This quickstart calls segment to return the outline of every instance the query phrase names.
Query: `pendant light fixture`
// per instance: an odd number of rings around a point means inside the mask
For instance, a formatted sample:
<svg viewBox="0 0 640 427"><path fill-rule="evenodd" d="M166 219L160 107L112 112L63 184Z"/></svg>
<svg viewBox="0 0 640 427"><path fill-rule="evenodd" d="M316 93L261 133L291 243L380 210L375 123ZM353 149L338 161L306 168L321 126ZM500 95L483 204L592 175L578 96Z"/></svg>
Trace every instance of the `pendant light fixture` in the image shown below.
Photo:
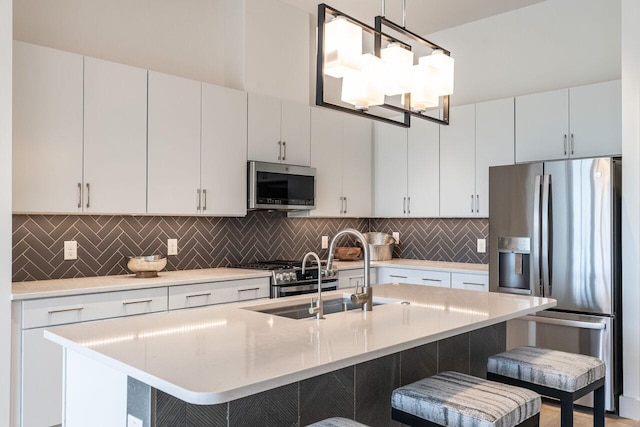
<svg viewBox="0 0 640 427"><path fill-rule="evenodd" d="M384 17L386 1L382 0L382 16L375 17L375 27L371 27L324 4L318 5L318 39L316 93L316 105L327 107L407 127L410 126L410 117L418 117L447 125L449 121L449 97L453 92L453 77L454 63L448 51L405 29L406 15L406 0L403 0L403 21L401 26L389 21ZM427 54L417 57L427 49Z"/></svg>

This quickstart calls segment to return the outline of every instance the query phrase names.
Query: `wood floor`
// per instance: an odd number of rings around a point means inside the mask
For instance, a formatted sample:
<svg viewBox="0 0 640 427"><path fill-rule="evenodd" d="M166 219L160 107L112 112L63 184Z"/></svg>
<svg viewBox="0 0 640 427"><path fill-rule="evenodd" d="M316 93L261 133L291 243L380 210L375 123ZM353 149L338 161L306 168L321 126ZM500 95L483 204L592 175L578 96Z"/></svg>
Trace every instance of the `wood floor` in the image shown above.
<svg viewBox="0 0 640 427"><path fill-rule="evenodd" d="M560 427L560 409L559 405L547 402L543 402L541 413L540 427ZM640 422L617 417L613 415L607 415L605 423L606 427L640 427ZM589 411L579 410L574 410L574 427L593 427L593 422L592 416Z"/></svg>

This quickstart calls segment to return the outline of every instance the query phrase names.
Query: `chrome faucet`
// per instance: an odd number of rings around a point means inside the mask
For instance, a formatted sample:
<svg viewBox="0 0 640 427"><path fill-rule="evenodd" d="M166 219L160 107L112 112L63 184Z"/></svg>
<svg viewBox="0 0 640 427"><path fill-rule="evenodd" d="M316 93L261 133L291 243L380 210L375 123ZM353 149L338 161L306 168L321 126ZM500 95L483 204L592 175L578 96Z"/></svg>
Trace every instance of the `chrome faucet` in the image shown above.
<svg viewBox="0 0 640 427"><path fill-rule="evenodd" d="M329 246L329 251L326 268L330 271L334 255L337 239L346 233L355 236L362 243L364 256L364 284L360 293L357 286L355 293L351 297L351 301L355 304L362 304L363 311L372 311L373 301L373 295L370 280L370 255L368 242L363 234L355 229L348 228L340 231L333 237Z"/></svg>
<svg viewBox="0 0 640 427"><path fill-rule="evenodd" d="M311 303L311 307L309 309L309 313L316 316L316 320L324 319L323 312L323 303L321 298L322 286L322 275L321 262L319 256L314 252L308 252L304 257L302 263L302 273L304 276L306 269L306 262L309 257L314 257L317 263L318 269L318 295L315 307L312 299Z"/></svg>

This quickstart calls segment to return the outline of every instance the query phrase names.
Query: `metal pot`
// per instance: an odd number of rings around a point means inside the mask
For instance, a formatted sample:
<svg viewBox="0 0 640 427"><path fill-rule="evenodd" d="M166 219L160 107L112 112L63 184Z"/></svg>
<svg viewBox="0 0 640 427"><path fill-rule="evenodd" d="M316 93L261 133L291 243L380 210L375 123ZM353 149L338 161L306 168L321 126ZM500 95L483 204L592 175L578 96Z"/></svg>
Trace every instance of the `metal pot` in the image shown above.
<svg viewBox="0 0 640 427"><path fill-rule="evenodd" d="M383 261L392 259L394 249L396 241L392 236L386 233L378 232L363 233L369 245L370 257L372 261Z"/></svg>

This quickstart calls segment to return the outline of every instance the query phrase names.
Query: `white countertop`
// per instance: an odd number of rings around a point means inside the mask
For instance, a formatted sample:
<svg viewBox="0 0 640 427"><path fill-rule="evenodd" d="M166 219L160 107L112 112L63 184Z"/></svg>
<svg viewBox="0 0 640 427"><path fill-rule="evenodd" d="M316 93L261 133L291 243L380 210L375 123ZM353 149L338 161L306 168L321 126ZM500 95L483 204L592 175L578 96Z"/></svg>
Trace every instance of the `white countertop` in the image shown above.
<svg viewBox="0 0 640 427"><path fill-rule="evenodd" d="M65 279L44 280L12 283L12 300L18 300L31 299L116 291L198 283L236 280L265 277L269 277L270 273L266 271L231 268L213 268L209 269L201 269L177 271L162 271L157 278L136 278L133 274L127 275L105 276Z"/></svg>
<svg viewBox="0 0 640 427"><path fill-rule="evenodd" d="M270 273L265 271L229 268L211 268L179 271L161 271L158 278L135 278L133 274L125 275L64 279L44 280L12 283L12 300L22 300L116 291L210 282L225 281L265 277L269 277ZM488 265L404 259L393 259L389 261L378 261L372 262L372 267L395 267L470 272L482 274L488 274ZM364 261L334 261L334 266L340 270L345 270L363 268Z"/></svg>
<svg viewBox="0 0 640 427"><path fill-rule="evenodd" d="M374 299L387 298L397 302L374 307L372 312L357 310L326 315L324 320L307 319L295 320L248 310L241 307L284 305L292 301L308 302L308 295L274 300L264 300L176 311L57 327L45 330L45 337L187 402L198 404L222 403L356 364L556 306L553 299L403 284L374 285ZM324 292L324 299L349 294L342 291ZM409 306L396 301L411 301Z"/></svg>

